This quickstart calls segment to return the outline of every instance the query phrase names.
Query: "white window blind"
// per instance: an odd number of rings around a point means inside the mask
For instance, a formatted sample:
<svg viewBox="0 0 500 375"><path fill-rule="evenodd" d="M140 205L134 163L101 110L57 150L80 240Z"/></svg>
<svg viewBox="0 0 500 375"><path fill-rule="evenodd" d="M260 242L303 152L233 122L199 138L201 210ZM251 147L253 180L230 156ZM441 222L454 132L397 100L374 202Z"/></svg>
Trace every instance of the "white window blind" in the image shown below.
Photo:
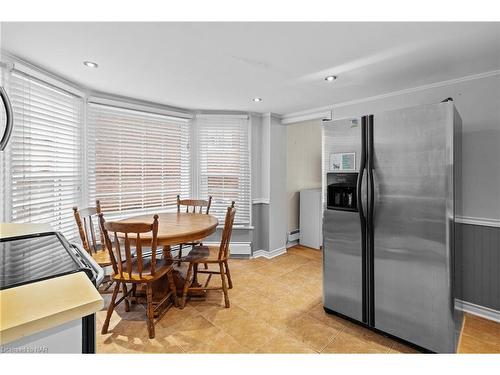
<svg viewBox="0 0 500 375"><path fill-rule="evenodd" d="M190 152L189 148L190 128L189 120L111 106L91 103L88 107L87 133L88 185L90 202L97 198L101 201L102 210L112 217L123 216L123 211L151 213L176 208L176 194L186 197L190 195Z"/></svg>
<svg viewBox="0 0 500 375"><path fill-rule="evenodd" d="M83 100L77 96L32 77L14 71L9 78L9 92L14 114L14 127L8 150L8 162L11 170L7 177L10 181L8 210L11 221L21 223L27 222L51 224L54 229L62 232L71 239L75 235L76 228L71 207L79 203L81 196L82 171L81 164L81 132Z"/></svg>
<svg viewBox="0 0 500 375"><path fill-rule="evenodd" d="M216 216L222 225L227 208L234 199L237 208L235 220L235 225L250 225L251 192L249 145L249 122L247 117L241 116L231 116L199 115L197 119L197 133L198 141L197 145L199 166L199 197L204 198L209 196L213 197L210 213Z"/></svg>

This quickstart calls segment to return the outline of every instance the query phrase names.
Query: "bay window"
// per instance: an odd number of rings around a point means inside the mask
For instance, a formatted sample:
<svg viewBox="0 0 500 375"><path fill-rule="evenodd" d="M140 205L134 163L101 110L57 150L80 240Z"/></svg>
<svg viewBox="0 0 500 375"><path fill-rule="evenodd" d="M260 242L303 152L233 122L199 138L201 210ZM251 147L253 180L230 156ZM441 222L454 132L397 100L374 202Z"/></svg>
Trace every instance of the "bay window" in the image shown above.
<svg viewBox="0 0 500 375"><path fill-rule="evenodd" d="M89 200L100 199L103 212L119 215L123 215L125 211L131 212L152 213L161 210L173 210L176 205L176 194L189 197L191 188L190 127L190 120L141 111L90 103L88 107L87 122L87 175Z"/></svg>
<svg viewBox="0 0 500 375"><path fill-rule="evenodd" d="M0 154L1 178L0 190L3 200L0 215L2 221L18 223L46 223L72 240L77 233L72 206L93 206L96 198L100 200L102 209L108 219L175 210L177 193L183 198L207 199L210 194L213 198L210 213L216 216L222 226L227 208L234 199L237 209L235 225L245 227L251 226L250 145L249 121L247 115L198 114L194 122L189 113L169 111L160 106L154 107L86 96L68 83L40 70L24 68L2 69L2 83L7 89L14 110L14 127L11 140L5 152Z"/></svg>

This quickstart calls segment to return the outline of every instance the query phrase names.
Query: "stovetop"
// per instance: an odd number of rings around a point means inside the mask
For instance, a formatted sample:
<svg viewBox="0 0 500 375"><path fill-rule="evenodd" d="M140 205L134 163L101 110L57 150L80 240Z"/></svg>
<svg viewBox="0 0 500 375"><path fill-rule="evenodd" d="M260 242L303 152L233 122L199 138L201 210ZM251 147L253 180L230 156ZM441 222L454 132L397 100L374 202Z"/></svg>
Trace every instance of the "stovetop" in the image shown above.
<svg viewBox="0 0 500 375"><path fill-rule="evenodd" d="M5 289L50 278L56 277L71 273L83 271L87 273L91 279L93 275L89 266L78 253L72 245L65 239L63 235L57 232L47 232L0 239L0 289Z"/></svg>

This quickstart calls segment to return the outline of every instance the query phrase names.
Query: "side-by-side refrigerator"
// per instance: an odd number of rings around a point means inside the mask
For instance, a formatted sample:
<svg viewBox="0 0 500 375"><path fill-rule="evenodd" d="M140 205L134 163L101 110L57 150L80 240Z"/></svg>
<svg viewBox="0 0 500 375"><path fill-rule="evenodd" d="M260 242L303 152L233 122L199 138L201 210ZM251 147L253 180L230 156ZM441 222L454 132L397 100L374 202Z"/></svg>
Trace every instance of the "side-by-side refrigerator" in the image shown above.
<svg viewBox="0 0 500 375"><path fill-rule="evenodd" d="M444 353L455 352L463 316L454 306L460 290L454 247L454 230L455 212L460 211L461 161L461 119L452 101L448 101L352 118L324 122L322 131L323 179L323 301L325 311L343 316L429 351Z"/></svg>

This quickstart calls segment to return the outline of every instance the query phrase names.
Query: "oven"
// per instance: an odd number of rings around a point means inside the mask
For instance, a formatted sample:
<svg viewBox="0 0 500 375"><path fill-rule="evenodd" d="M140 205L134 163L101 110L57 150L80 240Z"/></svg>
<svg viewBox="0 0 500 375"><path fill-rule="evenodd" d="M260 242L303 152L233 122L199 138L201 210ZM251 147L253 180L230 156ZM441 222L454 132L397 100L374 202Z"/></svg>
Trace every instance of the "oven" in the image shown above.
<svg viewBox="0 0 500 375"><path fill-rule="evenodd" d="M92 258L89 254L78 245L70 243L60 232L51 232L35 233L17 236L0 238L0 290L3 290L75 273L83 272L97 289L104 277L104 271ZM51 338L53 347L58 347L61 351L65 351L64 344L69 352L95 353L96 343L96 325L95 314L90 314L73 323L58 340ZM39 338L32 339L39 342ZM81 343L81 351L78 350Z"/></svg>

